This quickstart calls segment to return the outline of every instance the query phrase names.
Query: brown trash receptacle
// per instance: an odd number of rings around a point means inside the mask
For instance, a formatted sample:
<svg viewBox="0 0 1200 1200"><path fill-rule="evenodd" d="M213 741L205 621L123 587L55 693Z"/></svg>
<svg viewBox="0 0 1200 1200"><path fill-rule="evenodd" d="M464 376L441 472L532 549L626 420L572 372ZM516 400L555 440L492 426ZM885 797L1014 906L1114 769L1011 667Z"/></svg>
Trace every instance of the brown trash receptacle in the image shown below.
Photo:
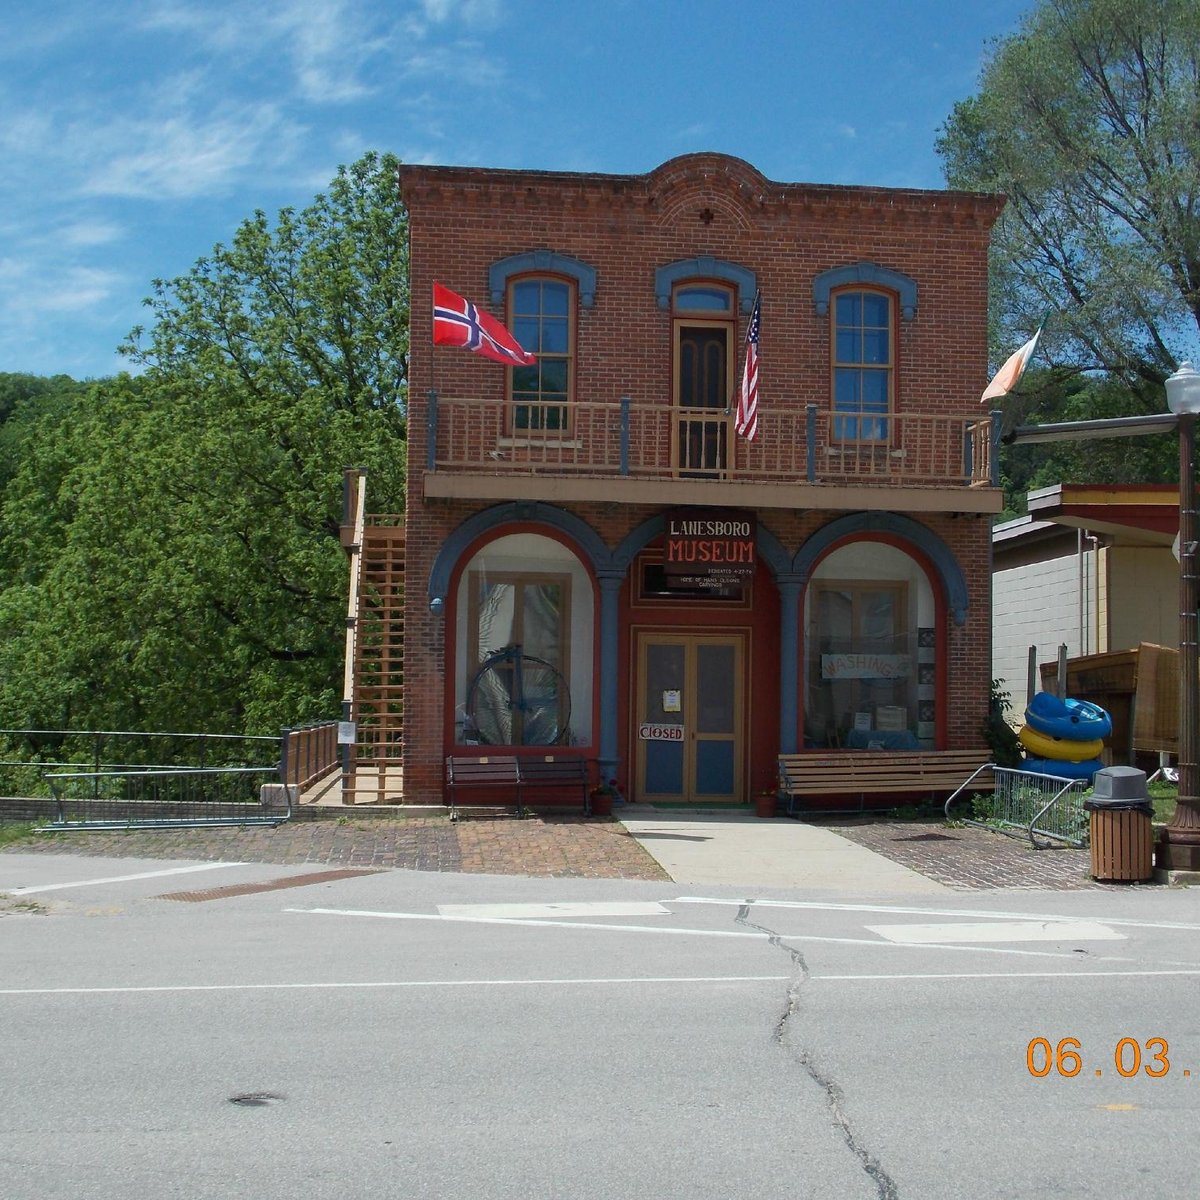
<svg viewBox="0 0 1200 1200"><path fill-rule="evenodd" d="M1153 879L1153 847L1152 810L1144 772L1130 767L1111 767L1095 773L1093 795L1084 803L1090 814L1091 873L1097 881L1141 882Z"/></svg>

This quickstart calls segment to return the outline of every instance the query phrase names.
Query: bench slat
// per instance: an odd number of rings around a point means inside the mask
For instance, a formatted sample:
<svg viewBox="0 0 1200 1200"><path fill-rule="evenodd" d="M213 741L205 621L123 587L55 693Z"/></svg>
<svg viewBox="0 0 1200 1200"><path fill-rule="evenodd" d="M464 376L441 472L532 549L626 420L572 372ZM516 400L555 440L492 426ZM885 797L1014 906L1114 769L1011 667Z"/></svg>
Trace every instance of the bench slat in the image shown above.
<svg viewBox="0 0 1200 1200"><path fill-rule="evenodd" d="M861 799L870 794L886 795L904 793L953 791L990 759L987 750L869 752L814 752L780 755L778 759L780 792L789 798L789 813L796 799L808 796L857 796ZM982 790L992 787L991 772L985 772L971 785Z"/></svg>

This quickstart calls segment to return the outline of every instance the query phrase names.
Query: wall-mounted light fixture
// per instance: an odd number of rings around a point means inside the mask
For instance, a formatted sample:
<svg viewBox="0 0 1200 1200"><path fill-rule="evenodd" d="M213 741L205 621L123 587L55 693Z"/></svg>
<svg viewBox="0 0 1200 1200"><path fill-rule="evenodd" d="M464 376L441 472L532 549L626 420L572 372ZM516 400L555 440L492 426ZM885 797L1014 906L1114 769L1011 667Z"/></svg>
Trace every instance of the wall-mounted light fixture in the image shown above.
<svg viewBox="0 0 1200 1200"><path fill-rule="evenodd" d="M441 615L445 607L445 601L443 597L439 596L435 596L430 599L429 604L430 612L436 615Z"/></svg>

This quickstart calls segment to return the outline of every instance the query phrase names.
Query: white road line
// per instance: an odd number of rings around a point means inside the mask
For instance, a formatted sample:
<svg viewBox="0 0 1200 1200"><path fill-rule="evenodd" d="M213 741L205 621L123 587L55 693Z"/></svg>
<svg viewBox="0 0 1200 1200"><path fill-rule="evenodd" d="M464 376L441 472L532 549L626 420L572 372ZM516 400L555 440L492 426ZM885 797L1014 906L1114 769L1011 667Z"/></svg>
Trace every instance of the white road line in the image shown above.
<svg viewBox="0 0 1200 1200"><path fill-rule="evenodd" d="M1055 914L977 910L935 909L902 906L771 900L758 898L737 899L685 896L667 900L667 904L698 904L740 907L744 905L820 911L835 911L955 917L970 917L995 920L1076 921L1077 917ZM1200 931L1200 924L1196 924L1102 917L1103 924L1126 927L1192 931Z"/></svg>
<svg viewBox="0 0 1200 1200"><path fill-rule="evenodd" d="M1092 922L1014 922L889 925L864 926L890 941L909 944L1002 942L1015 941L1064 941L1127 940L1125 935L1103 925Z"/></svg>
<svg viewBox="0 0 1200 1200"><path fill-rule="evenodd" d="M1200 969L1188 970L1131 970L1095 971L1087 970L1056 972L1044 971L1028 971L981 973L846 974L836 975L811 975L808 982L875 982L969 980L1069 979L1094 977L1099 978L1137 978L1171 976L1200 976Z"/></svg>
<svg viewBox="0 0 1200 1200"><path fill-rule="evenodd" d="M280 990L328 990L511 987L520 986L585 986L675 984L710 984L780 982L790 979L788 975L764 975L758 976L672 977L631 977L434 980L357 982L173 985L0 989L1 996L124 994L261 991Z"/></svg>
<svg viewBox="0 0 1200 1200"><path fill-rule="evenodd" d="M527 918L585 916L633 916L670 915L670 910L657 902L625 901L586 901L578 902L467 904L437 904L438 913L445 916L481 917L523 917Z"/></svg>
<svg viewBox="0 0 1200 1200"><path fill-rule="evenodd" d="M241 866L246 864L235 862L221 862L187 866L120 876L8 889L5 894L17 896L72 888L123 882Z"/></svg>
<svg viewBox="0 0 1200 1200"><path fill-rule="evenodd" d="M829 937L803 934L775 933L771 931L740 931L673 928L532 919L448 916L438 914L316 908L286 908L284 912L299 914L419 921L437 921L478 924L658 934L663 935L711 937L763 940L774 938L782 941L860 946L888 949L935 949L967 952L1071 959L1072 954L980 946L926 945L919 946L870 938Z"/></svg>

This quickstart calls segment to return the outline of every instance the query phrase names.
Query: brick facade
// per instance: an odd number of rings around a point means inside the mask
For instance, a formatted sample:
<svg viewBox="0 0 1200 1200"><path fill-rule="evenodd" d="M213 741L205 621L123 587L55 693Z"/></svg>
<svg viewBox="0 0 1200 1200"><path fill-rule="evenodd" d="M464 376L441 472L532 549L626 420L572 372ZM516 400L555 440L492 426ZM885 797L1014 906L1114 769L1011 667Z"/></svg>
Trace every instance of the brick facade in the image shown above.
<svg viewBox="0 0 1200 1200"><path fill-rule="evenodd" d="M987 367L987 249L990 228L1003 202L977 194L775 183L742 161L710 153L676 158L644 176L617 176L410 166L401 168L401 191L410 216L411 314L404 756L405 800L420 803L441 801L443 757L450 745L447 677L451 616L430 611L426 582L444 545L467 518L491 506L492 500L426 496L427 392L505 403L506 369L463 351L432 348L431 289L435 279L505 319L489 296L489 267L507 257L544 249L585 262L597 272L595 303L577 309L575 401L670 405L672 316L655 298L655 270L669 263L708 257L752 269L762 296L761 406L779 411L830 405L830 318L816 312L812 284L821 273L865 262L912 278L918 285L916 313L896 322L896 411L976 420ZM965 621L944 620L940 738L947 748L977 744L987 705L991 650L989 521L979 511L960 512L948 495L942 508L908 513L949 550L967 586ZM610 549L668 504L624 503L618 479L610 501L562 501L558 507L588 524ZM827 522L856 508L798 507L756 506L758 522L793 555ZM630 648L621 626L621 781L628 789ZM746 789L758 789L779 747L755 744L746 756ZM737 321L736 350L741 353L746 314ZM623 621L629 617L629 583L621 599ZM748 685L760 704L761 690L753 678Z"/></svg>

